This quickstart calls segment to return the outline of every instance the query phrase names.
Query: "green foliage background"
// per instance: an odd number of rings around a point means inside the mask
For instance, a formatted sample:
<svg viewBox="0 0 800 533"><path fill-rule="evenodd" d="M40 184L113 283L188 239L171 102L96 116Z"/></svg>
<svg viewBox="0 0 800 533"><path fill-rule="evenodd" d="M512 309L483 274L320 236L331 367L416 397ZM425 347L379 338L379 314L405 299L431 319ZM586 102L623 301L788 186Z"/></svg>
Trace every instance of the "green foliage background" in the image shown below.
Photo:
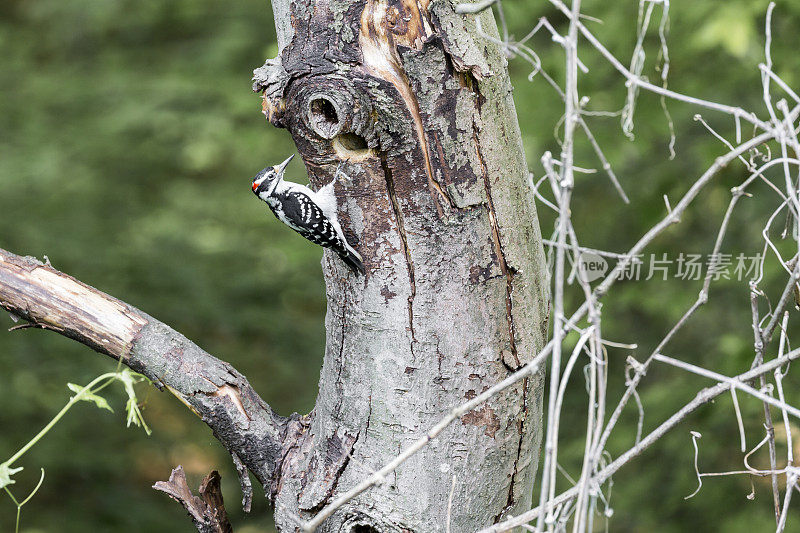
<svg viewBox="0 0 800 533"><path fill-rule="evenodd" d="M268 127L248 83L250 71L276 52L271 11L262 1L220 2L209 0L2 0L0 10L0 247L17 253L49 257L55 267L149 312L236 366L280 413L305 412L313 406L324 341L324 289L319 267L320 251L277 223L248 190L251 175L294 151L287 132ZM23 532L190 531L190 524L178 506L148 487L183 463L194 486L212 467L221 470L229 509L238 531L270 531L269 513L259 493L252 516L241 514L238 488L228 457L200 422L169 395L140 389L153 436L123 426L121 393L110 394L115 415L82 404L25 458L15 491L20 495L36 484L40 465L48 473L40 493L23 509ZM769 529L772 518L768 483L755 479L755 500L745 499L752 486L746 477L708 479L698 497L683 501L695 486L689 429L702 430L701 465L705 471L739 469L738 437L728 398L702 410L614 478L612 531L748 531ZM591 118L591 125L633 202L624 206L601 174L578 176L573 219L584 244L623 252L664 213L662 194L675 200L723 149L692 117L698 109L670 102L677 135L677 159L668 160L666 123L657 98L643 94L638 106L635 143L623 138L617 118ZM670 37L671 87L687 94L761 110L757 63L763 60L764 1L673 2ZM68 399L67 381L84 383L115 365L87 348L53 334L29 330L0 334L0 460L25 443ZM673 344L668 353L733 374L747 368L752 357L746 284L722 281L712 288L712 301ZM623 284L605 300L605 336L640 345L634 356L643 358L696 297L700 285L671 280ZM559 151L552 132L561 114L559 99L540 77L528 82L526 63L513 61L515 97L531 170L541 177L539 158L544 150ZM731 165L678 225L657 241L653 253L708 252L733 187L745 176L743 167ZM656 367L643 385L646 432L691 398L706 381ZM635 41L636 2L586 1L584 11L605 21L590 27L624 63L628 61ZM776 71L792 86L799 80L800 56L796 55L800 1L778 1L774 19ZM580 79L581 93L591 96L591 109L621 109L625 94L621 77L586 47L580 55L592 72ZM756 254L768 202L745 199L725 247L725 252ZM575 473L581 453L585 406L583 386L578 380L570 390L561 463ZM564 21L545 1L507 0L504 4L512 32L521 37L543 15L564 29ZM543 34L532 41L550 75L563 80L563 52ZM618 454L631 445L637 419L628 411L609 447ZM761 439L758 403L744 401L750 447ZM626 351L611 351L611 385L619 392ZM14 507L0 496L0 531L13 530ZM725 117L706 112L705 117L731 139L734 124ZM647 73L654 79L658 39L649 36ZM588 144L578 143L579 165L597 166ZM782 283L773 273L764 287L775 297ZM554 218L541 208L543 233L552 232ZM302 163L294 161L289 174L303 176ZM2 329L14 324L2 315Z"/></svg>

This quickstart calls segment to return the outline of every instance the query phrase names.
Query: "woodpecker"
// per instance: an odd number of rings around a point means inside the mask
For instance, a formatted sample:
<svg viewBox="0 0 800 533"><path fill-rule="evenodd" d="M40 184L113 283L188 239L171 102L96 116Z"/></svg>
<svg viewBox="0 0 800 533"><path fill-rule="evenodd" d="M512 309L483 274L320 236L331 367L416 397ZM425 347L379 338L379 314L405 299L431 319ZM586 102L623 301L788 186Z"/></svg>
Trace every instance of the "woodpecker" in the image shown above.
<svg viewBox="0 0 800 533"><path fill-rule="evenodd" d="M337 201L334 192L334 185L338 172L338 168L333 180L316 192L303 185L283 180L285 168L294 156L292 155L279 165L265 168L254 177L252 183L252 190L260 199L264 201L279 220L310 241L323 247L332 249L352 270L365 274L361 256L349 245L337 220Z"/></svg>

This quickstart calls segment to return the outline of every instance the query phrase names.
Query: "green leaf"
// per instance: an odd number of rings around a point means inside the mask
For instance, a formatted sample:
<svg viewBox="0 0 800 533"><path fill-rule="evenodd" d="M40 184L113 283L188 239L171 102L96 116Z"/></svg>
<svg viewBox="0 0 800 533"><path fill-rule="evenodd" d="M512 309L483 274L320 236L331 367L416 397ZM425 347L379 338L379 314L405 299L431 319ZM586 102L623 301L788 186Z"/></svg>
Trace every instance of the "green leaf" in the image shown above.
<svg viewBox="0 0 800 533"><path fill-rule="evenodd" d="M0 465L0 489L1 489L16 482L10 477L23 470L23 467L15 468L11 468L9 464L4 463Z"/></svg>
<svg viewBox="0 0 800 533"><path fill-rule="evenodd" d="M126 408L127 408L127 425L129 428L132 424L138 427L142 427L148 436L153 432L150 429L147 425L139 408L136 399L134 398L128 400Z"/></svg>
<svg viewBox="0 0 800 533"><path fill-rule="evenodd" d="M113 410L106 399L90 390L73 383L68 383L67 385L70 390L76 393L75 397L80 401L86 401L93 402L98 408L105 409L113 413Z"/></svg>
<svg viewBox="0 0 800 533"><path fill-rule="evenodd" d="M135 392L134 385L139 382L148 380L145 376L131 371L129 369L125 369L118 374L118 378L123 384L126 392L128 396L128 400L126 405L127 415L127 425L129 428L132 424L138 427L142 427L148 436L152 433L145 421L138 405L138 400Z"/></svg>

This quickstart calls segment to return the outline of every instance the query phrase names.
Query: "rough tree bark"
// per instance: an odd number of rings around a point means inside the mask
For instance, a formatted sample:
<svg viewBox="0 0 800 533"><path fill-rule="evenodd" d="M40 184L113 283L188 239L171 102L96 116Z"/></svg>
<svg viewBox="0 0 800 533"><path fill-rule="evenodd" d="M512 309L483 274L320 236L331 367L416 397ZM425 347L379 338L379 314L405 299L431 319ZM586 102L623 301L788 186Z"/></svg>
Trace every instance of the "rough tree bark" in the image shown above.
<svg viewBox="0 0 800 533"><path fill-rule="evenodd" d="M263 94L263 110L272 124L289 129L305 162L313 187L332 181L336 168L343 171L336 184L342 226L365 260L366 276L355 275L327 251L323 263L328 298L327 341L317 404L309 415L284 418L273 413L239 372L148 315L39 262L0 250L0 306L38 327L53 330L118 359L176 395L205 421L236 459L253 472L275 505L279 531L290 531L394 457L452 409L508 376L537 353L547 334L547 277L534 203L526 184L527 170L504 57L498 47L476 33L476 16L485 32L498 37L491 12L459 16L450 0L365 0L273 0L280 55L255 71L255 89ZM537 375L523 380L461 418L377 486L340 507L318 530L327 532L416 532L477 530L529 508L541 434L542 378ZM174 490L185 502L196 503L188 490ZM455 502L448 517L448 498Z"/></svg>
<svg viewBox="0 0 800 533"><path fill-rule="evenodd" d="M367 277L354 276L329 254L323 262L328 294L327 344L315 411L296 424L297 444L288 451L276 495L276 519L281 530L293 530L297 516L305 518L387 462L452 408L511 373L543 347L547 326L547 280L536 213L526 182L527 170L504 57L497 46L477 34L474 15L458 15L450 0L371 0L356 2L329 0L273 0L280 54L255 72L255 89L264 93L264 112L272 124L289 130L305 162L312 186L330 182L339 164L347 177L336 182L343 225L365 260ZM343 507L323 525L323 531L444 531L450 491L455 502L450 520L454 531L475 530L529 506L540 439L541 380L539 376L522 382L470 414L400 468L391 479ZM481 27L498 36L490 11L480 13Z"/></svg>

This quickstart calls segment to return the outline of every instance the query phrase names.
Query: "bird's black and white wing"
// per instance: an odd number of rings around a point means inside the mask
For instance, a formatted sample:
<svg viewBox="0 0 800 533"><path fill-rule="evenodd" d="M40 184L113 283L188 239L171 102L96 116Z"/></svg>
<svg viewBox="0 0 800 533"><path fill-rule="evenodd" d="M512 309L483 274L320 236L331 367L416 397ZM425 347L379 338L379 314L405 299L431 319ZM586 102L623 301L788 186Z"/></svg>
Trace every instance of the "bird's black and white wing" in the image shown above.
<svg viewBox="0 0 800 533"><path fill-rule="evenodd" d="M348 244L336 218L334 201L333 209L328 205L331 201L327 194L320 195L301 185L283 181L266 201L277 218L312 242L335 251L346 264L355 270L364 273L364 267L359 254Z"/></svg>

